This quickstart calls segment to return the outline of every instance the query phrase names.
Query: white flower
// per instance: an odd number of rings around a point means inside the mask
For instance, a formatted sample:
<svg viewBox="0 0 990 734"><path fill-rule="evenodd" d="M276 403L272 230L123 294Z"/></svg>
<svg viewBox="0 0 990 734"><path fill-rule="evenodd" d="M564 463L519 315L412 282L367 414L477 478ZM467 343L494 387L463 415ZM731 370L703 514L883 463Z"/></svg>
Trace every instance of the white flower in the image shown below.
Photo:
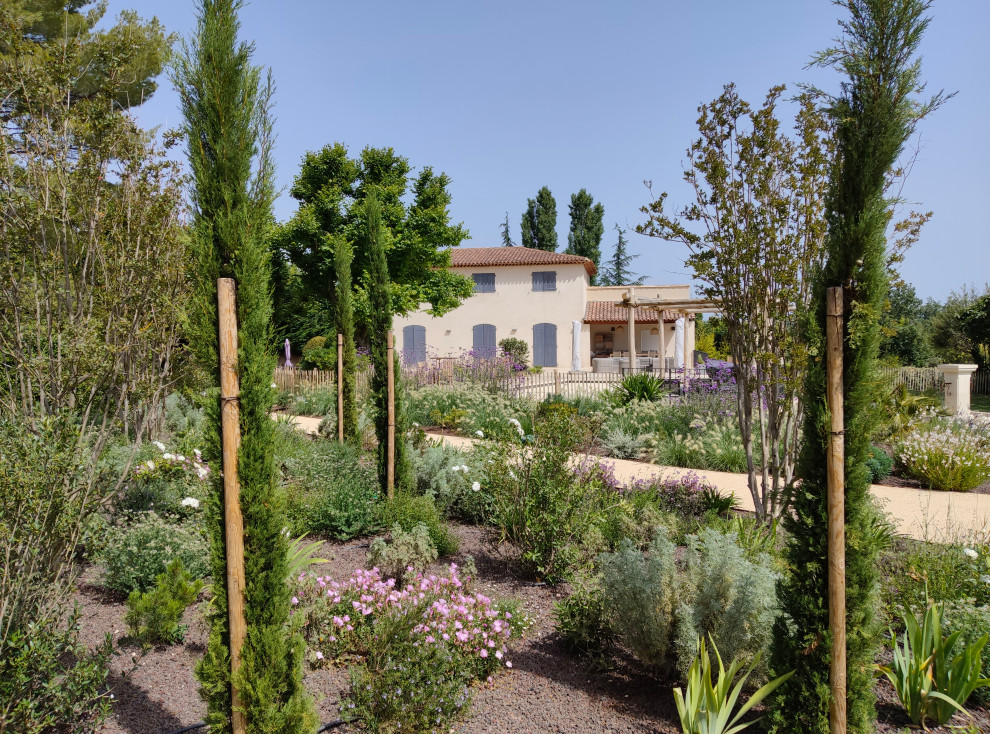
<svg viewBox="0 0 990 734"><path fill-rule="evenodd" d="M479 482L477 481L476 481L472 483L472 491L477 492L480 490L481 486Z"/></svg>
<svg viewBox="0 0 990 734"><path fill-rule="evenodd" d="M163 459L167 460L171 460L175 458L174 454L168 453L164 453L163 455Z"/></svg>
<svg viewBox="0 0 990 734"><path fill-rule="evenodd" d="M273 389L277 389L277 387L276 383L272 382L270 386Z"/></svg>
<svg viewBox="0 0 990 734"><path fill-rule="evenodd" d="M199 508L200 504L199 500L192 497L186 497L180 502L181 506L185 507L189 507L195 509Z"/></svg>
<svg viewBox="0 0 990 734"><path fill-rule="evenodd" d="M978 553L974 550L969 548L965 548L963 552L968 557L972 559L978 559Z"/></svg>
<svg viewBox="0 0 990 734"><path fill-rule="evenodd" d="M185 461L185 458L182 454L176 456L176 458L177 460L183 462Z"/></svg>
<svg viewBox="0 0 990 734"><path fill-rule="evenodd" d="M147 465L150 470L154 470L155 466L154 462L149 460L147 463Z"/></svg>
<svg viewBox="0 0 990 734"><path fill-rule="evenodd" d="M153 443L160 451L164 452L165 448L165 446L162 442L158 441L154 441Z"/></svg>
<svg viewBox="0 0 990 734"><path fill-rule="evenodd" d="M412 425L414 428L418 428L420 427L418 423L417 422L413 422Z"/></svg>
<svg viewBox="0 0 990 734"><path fill-rule="evenodd" d="M513 471L510 468L508 471L509 476L514 480L517 478Z"/></svg>
<svg viewBox="0 0 990 734"><path fill-rule="evenodd" d="M198 478L203 479L207 476L209 472L209 468L199 465L198 464L196 470Z"/></svg>
<svg viewBox="0 0 990 734"><path fill-rule="evenodd" d="M986 584L990 584L990 575L985 575L985 574L980 576L980 580L981 582Z"/></svg>
<svg viewBox="0 0 990 734"><path fill-rule="evenodd" d="M484 438L484 433L480 430L479 430L475 432L475 435L479 438Z"/></svg>
<svg viewBox="0 0 990 734"><path fill-rule="evenodd" d="M198 449L194 449L194 456L195 454L197 460L201 460L202 455L200 450Z"/></svg>

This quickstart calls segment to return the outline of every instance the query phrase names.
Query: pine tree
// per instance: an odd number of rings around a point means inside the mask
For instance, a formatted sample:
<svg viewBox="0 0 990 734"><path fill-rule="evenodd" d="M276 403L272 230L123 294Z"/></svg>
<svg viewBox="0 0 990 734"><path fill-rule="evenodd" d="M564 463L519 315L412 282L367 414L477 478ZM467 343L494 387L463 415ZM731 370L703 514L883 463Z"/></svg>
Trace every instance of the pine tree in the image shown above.
<svg viewBox="0 0 990 734"><path fill-rule="evenodd" d="M358 435L357 428L358 416L356 404L356 387L355 383L356 355L354 332L354 319L351 274L351 265L353 258L353 249L349 242L342 238L336 244L334 261L337 278L335 289L334 317L337 332L343 336L342 376L343 408L343 433L345 440L356 441Z"/></svg>
<svg viewBox="0 0 990 734"><path fill-rule="evenodd" d="M631 262L640 256L628 254L626 249L627 243L624 237L625 231L615 224L614 228L618 234L618 238L613 256L609 260L602 268L598 276L597 283L603 286L642 285L646 276L638 276L634 278L635 273L630 270Z"/></svg>
<svg viewBox="0 0 990 734"><path fill-rule="evenodd" d="M509 247L515 246L515 244L511 238L508 212L506 212L504 222L500 225L502 244L502 246Z"/></svg>
<svg viewBox="0 0 990 734"><path fill-rule="evenodd" d="M381 207L375 192L370 192L365 203L364 248L369 258L368 298L371 308L368 334L373 372L372 391L376 409L377 463L379 480L383 494L386 490L388 446L387 362L387 335L393 325L390 282L386 254L385 231L382 225ZM396 352L393 356L395 425L394 480L397 489L409 487L412 468L407 453L404 437L406 432L404 402L399 360Z"/></svg>
<svg viewBox="0 0 990 734"><path fill-rule="evenodd" d="M569 210L571 220L566 253L586 257L592 260L597 268L601 258L601 242L604 231L603 221L604 213L604 206L600 203L595 204L593 198L583 187L578 193L572 195ZM595 277L590 284L595 285Z"/></svg>
<svg viewBox="0 0 990 734"><path fill-rule="evenodd" d="M553 252L557 250L557 236L556 231L557 217L555 200L549 188L544 186L538 191L536 199L529 199L527 209L523 214L521 226L521 246Z"/></svg>
<svg viewBox="0 0 990 734"><path fill-rule="evenodd" d="M312 700L302 685L303 640L290 621L290 590L286 582L288 567L284 502L275 482L273 448L274 424L269 415L273 400L270 383L276 360L270 352L270 259L266 241L274 195L270 114L272 85L251 62L252 46L237 41L239 0L200 0L197 30L177 61L174 75L182 106L192 180L191 197L193 212L190 244L195 260L191 273L194 294L189 311L189 339L196 358L212 382L207 399L206 459L220 467L221 449L216 278L233 277L237 286L238 357L236 366L240 381L240 444L238 473L244 529L246 638L237 676L231 679L221 472L216 470L206 508L214 596L209 614L210 634L205 656L197 665L196 674L209 709L205 718L212 732L231 731L231 687L236 686L245 709L249 733L313 732L317 722Z"/></svg>
<svg viewBox="0 0 990 734"><path fill-rule="evenodd" d="M922 88L919 62L913 59L928 21L924 15L930 3L923 0L845 0L851 18L841 24L846 34L836 49L822 53L817 63L838 67L848 75L839 97L830 100L835 125L839 165L832 178L827 204L827 260L816 287L811 318L806 326L811 354L820 355L811 363L806 382L804 444L798 467L801 484L795 490L792 515L784 519L790 536L785 555L793 572L780 583L779 596L784 614L775 626L773 664L776 671L797 670L771 709L775 732L824 734L829 731L829 667L826 472L828 433L824 336L826 288L844 286L845 325L843 378L845 423L845 480L848 732L871 732L876 713L872 677L879 640L878 514L869 496L870 475L866 464L881 402L874 371L880 338L879 320L888 288L886 238L890 204L886 192L892 168L919 119L943 100L940 94L924 105L915 100Z"/></svg>

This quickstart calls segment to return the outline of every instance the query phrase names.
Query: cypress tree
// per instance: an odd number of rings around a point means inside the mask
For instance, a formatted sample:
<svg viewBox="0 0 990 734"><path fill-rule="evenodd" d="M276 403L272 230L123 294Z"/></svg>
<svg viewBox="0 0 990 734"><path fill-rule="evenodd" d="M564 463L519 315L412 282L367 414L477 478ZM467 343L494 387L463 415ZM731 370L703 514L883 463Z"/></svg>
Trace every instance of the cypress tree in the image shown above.
<svg viewBox="0 0 990 734"><path fill-rule="evenodd" d="M388 445L387 376L387 334L392 328L393 322L389 275L385 250L385 233L381 219L381 207L375 192L370 192L366 200L364 210L365 216L364 247L369 259L368 284L368 299L370 304L369 337L373 374L372 389L376 410L377 461L379 481L383 494L386 488ZM396 489L410 487L412 466L406 451L404 397L397 351L393 357L396 443L394 458L394 477Z"/></svg>
<svg viewBox="0 0 990 734"><path fill-rule="evenodd" d="M569 210L571 220L566 253L586 257L592 260L597 268L601 258L601 242L604 231L603 221L604 213L604 206L600 203L595 204L593 198L584 188L577 193L572 195ZM592 276L591 285L597 284Z"/></svg>
<svg viewBox="0 0 990 734"><path fill-rule="evenodd" d="M335 247L334 258L336 277L334 313L337 332L343 335L343 368L342 372L343 386L343 420L345 440L353 441L357 440L357 414L355 384L356 354L354 335L354 322L351 267L353 256L353 249L349 242L340 237Z"/></svg>
<svg viewBox="0 0 990 734"><path fill-rule="evenodd" d="M522 246L553 252L557 250L557 242L556 225L557 221L556 202L549 188L545 186L539 189L536 199L528 199L527 210L523 213L521 225L521 238Z"/></svg>
<svg viewBox="0 0 990 734"><path fill-rule="evenodd" d="M284 502L274 480L273 425L269 415L274 396L269 384L276 361L270 350L270 255L266 242L274 196L270 125L271 80L263 81L260 68L250 64L252 46L237 42L239 0L200 0L197 31L176 62L174 75L182 106L192 180L191 246L195 261L191 276L195 293L188 313L188 334L196 358L209 379L205 458L219 468L221 451L216 278L229 277L236 280L241 439L238 468L244 526L246 639L236 680L231 680L224 524L220 471L215 471L206 509L214 597L208 617L211 629L206 653L195 669L208 706L206 721L213 732L231 731L231 685L237 686L245 709L249 733L313 732L317 722L314 707L302 684L303 641L290 625L290 590L287 584L287 540L281 532L285 524Z"/></svg>
<svg viewBox="0 0 990 734"><path fill-rule="evenodd" d="M922 106L914 98L922 89L919 61L913 59L928 20L923 16L930 4L924 0L844 0L851 17L841 24L845 34L837 49L821 53L817 63L836 66L848 75L840 96L829 101L835 122L838 159L827 202L827 260L816 286L811 315L804 327L813 356L806 383L804 442L798 466L801 483L795 490L793 516L784 519L790 535L786 553L791 572L778 586L783 613L775 628L773 662L777 674L794 669L797 673L782 689L771 714L775 732L826 734L829 730L829 666L826 471L829 419L826 405L825 330L825 296L827 287L844 286L845 322L844 342L845 480L848 732L872 732L874 718L873 667L879 641L878 515L869 495L870 475L866 464L881 402L875 372L883 301L888 292L886 237L891 205L885 195L892 170L918 119L941 102L941 94Z"/></svg>

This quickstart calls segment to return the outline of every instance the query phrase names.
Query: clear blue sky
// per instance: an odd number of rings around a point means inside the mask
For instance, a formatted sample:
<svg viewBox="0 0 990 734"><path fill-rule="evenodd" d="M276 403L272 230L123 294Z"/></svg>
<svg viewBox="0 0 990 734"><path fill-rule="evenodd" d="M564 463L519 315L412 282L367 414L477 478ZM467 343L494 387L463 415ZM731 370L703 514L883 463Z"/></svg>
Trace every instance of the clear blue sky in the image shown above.
<svg viewBox="0 0 990 734"><path fill-rule="evenodd" d="M242 36L256 43L256 63L272 68L276 85L278 182L288 189L305 152L339 140L356 154L365 146L392 146L416 168L429 164L452 177L452 216L470 229L469 246L499 245L499 226L507 211L517 243L521 212L540 186L548 185L557 199L559 239L566 246L569 196L584 186L605 208L604 256L612 250L615 222L630 230L644 218L638 210L649 198L642 180L649 179L679 208L690 196L681 176L685 149L695 136L696 107L718 95L724 83L735 81L744 97L757 105L771 84L809 82L836 89L838 73L804 68L811 55L836 37L841 9L824 0L712 0L704 2L630 0L553 2L546 0L485 2L421 1L338 2L254 0L242 13ZM980 0L936 0L923 46L924 76L931 90L958 91L958 95L920 126L919 156L903 194L913 206L936 214L902 267L922 297L942 298L963 284L990 281L990 240L985 218L989 204L990 3ZM636 269L655 283L686 282L683 247L629 233ZM192 0L111 0L109 16L130 7L146 18L156 14L168 29L187 36L195 24ZM143 125L169 127L179 124L177 97L164 78L160 91L136 113ZM275 205L279 221L291 216L296 203L284 192Z"/></svg>

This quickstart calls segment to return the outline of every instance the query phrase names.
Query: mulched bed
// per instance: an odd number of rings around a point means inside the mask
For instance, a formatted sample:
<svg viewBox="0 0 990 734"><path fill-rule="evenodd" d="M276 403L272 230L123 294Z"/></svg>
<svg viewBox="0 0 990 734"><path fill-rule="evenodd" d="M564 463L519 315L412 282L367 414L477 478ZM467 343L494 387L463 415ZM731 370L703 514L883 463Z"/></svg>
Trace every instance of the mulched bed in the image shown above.
<svg viewBox="0 0 990 734"><path fill-rule="evenodd" d="M880 481L876 484L883 486L900 487L918 489L929 489L924 484L916 479L892 474ZM959 494L990 494L990 479L988 481L967 492L959 492Z"/></svg>
<svg viewBox="0 0 990 734"><path fill-rule="evenodd" d="M504 558L497 557L479 527L453 526L462 546L455 563L472 554L480 575L474 589L494 598L518 599L533 622L525 638L510 648L511 670L503 670L491 683L477 687L469 715L455 725L454 731L469 734L520 732L536 734L633 733L676 734L680 729L670 687L645 674L629 658L615 658L611 671L590 671L585 661L566 652L553 629L552 604L567 595L567 587L536 586L512 575ZM192 669L203 654L208 632L202 617L204 600L188 611L185 620L190 626L183 645L156 648L141 657L139 648L127 647L113 662L114 713L99 731L108 734L168 734L203 719L205 710ZM82 608L82 640L93 646L109 633L118 641L126 633L124 601L107 594L98 584L98 570L90 568L84 576L76 598ZM337 703L348 689L349 677L345 668L306 671L306 686L315 695L321 722L337 719ZM316 573L345 579L355 568L365 566L368 539L326 544L321 554L331 562L312 568ZM878 732L898 732L907 725L890 686L881 681ZM980 731L990 731L990 714L974 710ZM357 730L342 726L334 731L352 732ZM959 715L953 724L966 723Z"/></svg>

